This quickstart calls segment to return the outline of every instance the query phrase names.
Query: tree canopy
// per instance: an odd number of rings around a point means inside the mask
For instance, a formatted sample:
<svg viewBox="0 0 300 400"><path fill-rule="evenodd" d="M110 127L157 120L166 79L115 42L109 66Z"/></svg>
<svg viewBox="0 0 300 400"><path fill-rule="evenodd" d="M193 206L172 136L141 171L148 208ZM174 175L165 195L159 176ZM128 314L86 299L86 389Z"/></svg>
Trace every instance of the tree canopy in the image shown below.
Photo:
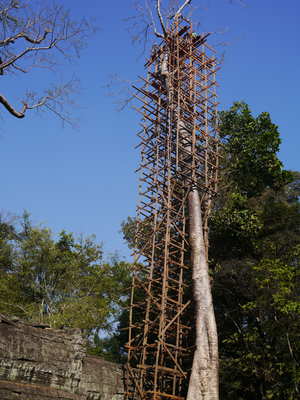
<svg viewBox="0 0 300 400"><path fill-rule="evenodd" d="M12 224L2 221L0 225L0 312L10 315L14 315L26 320L46 323L53 327L74 327L81 328L87 331L105 329L109 330L120 309L128 282L127 263L118 261L104 262L101 246L95 242L95 237L75 238L73 234L65 231L60 232L56 240L50 230L46 228L33 226L26 213L21 220L20 224Z"/></svg>
<svg viewBox="0 0 300 400"><path fill-rule="evenodd" d="M255 118L246 103L236 103L228 110L220 113L220 134L224 144L224 160L222 166L220 195L210 222L210 261L213 280L213 293L219 332L221 366L221 386L224 399L295 399L299 390L299 316L300 312L299 291L300 208L299 197L299 173L285 170L277 155L280 143L278 128L272 123L269 113L263 112Z"/></svg>

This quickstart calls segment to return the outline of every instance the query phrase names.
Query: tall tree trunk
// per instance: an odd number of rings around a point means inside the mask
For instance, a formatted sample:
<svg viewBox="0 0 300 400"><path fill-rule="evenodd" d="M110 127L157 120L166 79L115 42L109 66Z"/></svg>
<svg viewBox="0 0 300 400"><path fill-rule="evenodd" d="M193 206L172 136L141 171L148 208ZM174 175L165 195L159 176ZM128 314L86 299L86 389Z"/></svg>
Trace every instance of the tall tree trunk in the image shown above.
<svg viewBox="0 0 300 400"><path fill-rule="evenodd" d="M196 347L193 362L188 391L187 400L219 400L218 370L218 339L212 299L208 268L208 264L206 248L204 239L202 222L201 207L198 190L194 187L189 194L189 228L193 274L193 284L196 320Z"/></svg>

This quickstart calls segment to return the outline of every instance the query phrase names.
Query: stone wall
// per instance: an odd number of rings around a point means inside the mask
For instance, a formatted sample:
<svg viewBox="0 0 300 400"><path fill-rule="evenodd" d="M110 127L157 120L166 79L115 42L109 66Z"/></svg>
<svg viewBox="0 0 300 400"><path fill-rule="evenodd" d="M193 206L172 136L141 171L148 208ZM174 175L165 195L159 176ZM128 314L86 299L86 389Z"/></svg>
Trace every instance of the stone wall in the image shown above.
<svg viewBox="0 0 300 400"><path fill-rule="evenodd" d="M80 330L56 330L37 325L28 325L21 322L10 320L0 314L0 400L49 400L53 399L68 400L123 400L123 375L121 366L116 364L105 361L98 357L86 355L86 346L81 334Z"/></svg>

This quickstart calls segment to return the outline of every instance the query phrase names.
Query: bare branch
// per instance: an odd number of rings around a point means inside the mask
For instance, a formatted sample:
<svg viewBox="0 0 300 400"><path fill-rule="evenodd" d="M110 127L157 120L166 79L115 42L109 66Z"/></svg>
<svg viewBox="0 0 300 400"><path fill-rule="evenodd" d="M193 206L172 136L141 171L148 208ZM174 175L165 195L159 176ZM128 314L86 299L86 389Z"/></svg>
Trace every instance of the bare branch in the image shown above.
<svg viewBox="0 0 300 400"><path fill-rule="evenodd" d="M21 110L22 111L17 111L8 101L4 96L0 94L0 102L11 114L17 118L24 118L27 110L31 109L31 110L45 105L47 101L52 100L54 100L54 96L50 96L48 95L41 98L37 103L30 105L26 104L28 103L23 102L23 106Z"/></svg>
<svg viewBox="0 0 300 400"><path fill-rule="evenodd" d="M106 90L106 95L116 99L112 102L116 105L116 111L123 111L131 102L134 98L134 95L132 93L132 87L135 82L136 85L139 81L132 81L127 79L123 79L117 74L113 74L108 78L110 78L108 83L101 87Z"/></svg>
<svg viewBox="0 0 300 400"><path fill-rule="evenodd" d="M45 30L44 35L39 38L36 39L32 38L24 32L21 32L17 34L16 35L5 39L1 41L0 42L0 46L6 46L10 44L15 42L18 39L23 38L27 41L33 44L39 44L46 39L46 36L52 31L48 30Z"/></svg>
<svg viewBox="0 0 300 400"><path fill-rule="evenodd" d="M76 91L78 84L77 80L74 79L66 83L46 90L44 95L39 97L33 92L28 92L26 96L25 100L22 101L23 105L22 109L19 111L11 105L11 103L2 95L0 95L0 102L6 109L9 113L15 117L20 119L25 117L27 110L34 110L41 111L44 109L50 111L56 115L64 123L66 123L74 127L76 126L76 122L66 110L67 103L72 104L73 106L73 101L70 100L70 95Z"/></svg>
<svg viewBox="0 0 300 400"><path fill-rule="evenodd" d="M72 111L74 111L74 101L70 98L73 96L74 92L78 91L79 82L75 79L69 80L69 82L50 88L45 91L43 96L39 97L34 93L27 93L27 100L22 102L26 104L26 110L50 111L58 117L64 124L66 123L76 128L76 119L72 117L70 112L67 111L67 105L72 106Z"/></svg>
<svg viewBox="0 0 300 400"><path fill-rule="evenodd" d="M160 0L157 0L156 5L157 12L161 27L163 31L164 37L168 36L167 35L166 29L165 26L161 12L161 4Z"/></svg>
<svg viewBox="0 0 300 400"><path fill-rule="evenodd" d="M6 108L8 112L17 118L24 118L26 110L26 105L24 104L22 109L20 112L15 109L8 101L4 96L0 94L0 104L1 104Z"/></svg>
<svg viewBox="0 0 300 400"><path fill-rule="evenodd" d="M70 60L79 55L88 38L95 30L85 19L78 21L72 20L68 12L61 5L57 5L50 0L36 3L26 0L0 0L0 77L4 74L28 73L34 68L46 68L54 71L59 64L61 60ZM73 102L68 97L72 90L71 82L46 90L42 96L37 96L33 91L29 92L21 102L22 108L19 110L12 105L4 94L0 94L0 104L12 115L17 118L23 118L28 110L48 110L57 115L64 122L73 124L69 114L64 108L66 104Z"/></svg>
<svg viewBox="0 0 300 400"><path fill-rule="evenodd" d="M164 36L162 34L157 31L155 22L152 11L151 6L150 8L148 2L146 2L146 7L147 5L148 11L150 16L153 29L156 36L160 38L164 38Z"/></svg>
<svg viewBox="0 0 300 400"><path fill-rule="evenodd" d="M20 7L20 5L18 1L14 0L12 0L8 6L9 7L2 8L0 11L0 19L3 20L8 20L16 24L18 23L18 19L9 14L10 11L14 9L19 9Z"/></svg>
<svg viewBox="0 0 300 400"><path fill-rule="evenodd" d="M13 68L21 72L26 73L28 72L28 69L26 70L22 68L15 64L14 63Z"/></svg>
<svg viewBox="0 0 300 400"><path fill-rule="evenodd" d="M0 10L0 33L2 37L0 41L1 54L0 67L2 71L8 67L12 67L15 61L20 60L24 64L29 59L35 58L36 50L49 50L54 48L60 52L64 58L70 59L73 55L78 56L80 50L84 43L87 32L92 30L89 24L84 19L78 22L72 21L68 13L60 6L53 6L45 7L40 10L33 7L32 9L26 4L26 14L23 9L15 11L16 18L16 22L12 23L7 23L7 11ZM22 48L22 44L18 42L21 38L30 43L35 45L42 44L42 47L34 46L26 48ZM42 68L47 63L53 64L53 60L55 53L48 58L43 57L42 64ZM27 66L17 65L22 70L28 70ZM31 51L31 57L24 57ZM35 68L41 65L34 64ZM16 3L12 3L15 8Z"/></svg>
<svg viewBox="0 0 300 400"><path fill-rule="evenodd" d="M47 46L35 47L31 47L27 48L7 61L0 64L0 69L3 70L9 66L13 64L19 59L23 57L28 53L30 52L34 52L44 50L48 50L52 48L56 45L57 41L53 41Z"/></svg>
<svg viewBox="0 0 300 400"><path fill-rule="evenodd" d="M181 5L177 11L171 18L171 19L175 17L180 15L184 9L184 8L190 4L192 0L185 0L185 2Z"/></svg>

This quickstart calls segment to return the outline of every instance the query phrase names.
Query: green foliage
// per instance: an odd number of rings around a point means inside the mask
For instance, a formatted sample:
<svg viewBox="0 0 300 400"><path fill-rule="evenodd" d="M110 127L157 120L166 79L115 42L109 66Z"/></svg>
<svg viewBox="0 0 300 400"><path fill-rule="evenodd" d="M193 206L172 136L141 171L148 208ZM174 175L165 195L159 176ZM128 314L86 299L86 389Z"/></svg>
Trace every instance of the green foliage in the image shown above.
<svg viewBox="0 0 300 400"><path fill-rule="evenodd" d="M223 178L223 182L229 181L232 187L248 197L259 195L268 187L278 189L291 181L291 174L287 171L282 170L282 164L275 154L278 152L281 141L279 136L278 127L272 123L269 113L265 112L261 113L257 118L253 117L247 104L241 102L237 102L227 111L220 112L220 135L224 142L224 153L225 161L223 166L224 170Z"/></svg>
<svg viewBox="0 0 300 400"><path fill-rule="evenodd" d="M122 357L120 353L120 344L116 335L101 338L98 334L95 334L92 339L92 341L88 349L89 354L99 356L108 361L120 363L126 361Z"/></svg>
<svg viewBox="0 0 300 400"><path fill-rule="evenodd" d="M136 218L130 217L129 215L126 220L121 223L121 228L123 235L123 239L127 242L128 246L130 249L134 248L134 242L136 227Z"/></svg>
<svg viewBox="0 0 300 400"><path fill-rule="evenodd" d="M214 259L223 260L228 257L228 248L231 247L231 252L230 257L235 256L241 256L246 252L252 252L255 247L255 240L262 227L262 223L256 210L249 208L247 199L243 194L232 192L230 193L226 193L226 200L222 207L214 211L210 220L210 237L211 255Z"/></svg>
<svg viewBox="0 0 300 400"><path fill-rule="evenodd" d="M292 249L291 259L261 259L257 264L244 260L233 260L214 276L214 294L219 331L221 366L221 386L224 399L296 399L299 386L300 325L299 272L299 255L297 260L298 266L294 264L297 249Z"/></svg>
<svg viewBox="0 0 300 400"><path fill-rule="evenodd" d="M268 113L262 113L257 118L253 117L248 106L240 102L220 114L220 131L223 144L224 157L221 166L220 192L210 219L209 248L213 295L219 335L220 350L221 398L225 400L295 400L299 397L300 385L300 301L299 297L300 227L300 172L285 171L277 155L280 143L279 133ZM124 237L132 246L135 227L135 219L128 219L123 226ZM118 335L121 342L127 340ZM126 326L121 321L120 326Z"/></svg>
<svg viewBox="0 0 300 400"><path fill-rule="evenodd" d="M2 225L0 236L0 312L15 315L27 320L32 320L47 323L54 327L75 327L87 330L109 329L114 318L119 312L124 299L125 289L128 285L128 271L126 263L114 260L110 263L103 262L101 247L95 243L94 237L76 239L73 234L62 231L55 240L50 229L32 226L28 216L24 215L19 230L15 227L6 224Z"/></svg>
<svg viewBox="0 0 300 400"><path fill-rule="evenodd" d="M300 338L299 259L300 233L299 172L284 171L276 153L279 149L280 140L277 128L272 122L268 113L262 113L256 119L252 116L248 106L243 103L235 103L230 110L221 113L221 136L224 141L224 161L222 165L221 186L220 196L210 222L210 260L213 278L213 294L219 333L222 399L238 400L267 399L279 400L284 399L296 399L299 393L300 375L299 370Z"/></svg>
<svg viewBox="0 0 300 400"><path fill-rule="evenodd" d="M128 307L124 308L122 313L120 313L115 331L111 334L105 337L101 337L97 334L93 335L90 339L90 344L88 350L90 354L100 356L108 361L120 363L125 363L127 353L124 346L128 339L128 324L129 318L128 311ZM127 304L128 306L128 299Z"/></svg>

